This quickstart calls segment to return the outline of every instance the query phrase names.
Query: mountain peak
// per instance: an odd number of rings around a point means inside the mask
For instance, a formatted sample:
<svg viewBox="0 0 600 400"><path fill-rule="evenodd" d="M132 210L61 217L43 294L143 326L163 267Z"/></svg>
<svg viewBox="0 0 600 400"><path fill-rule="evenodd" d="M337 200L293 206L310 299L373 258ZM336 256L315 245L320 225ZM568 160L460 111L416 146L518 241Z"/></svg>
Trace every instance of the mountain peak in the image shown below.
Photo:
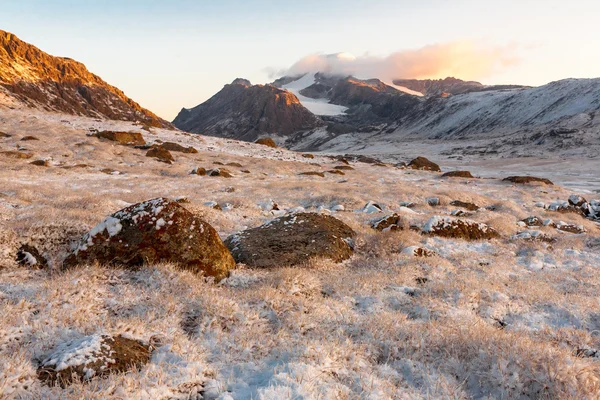
<svg viewBox="0 0 600 400"><path fill-rule="evenodd" d="M232 81L231 85L241 85L245 87L249 87L253 85L251 83L249 80L242 78L237 78Z"/></svg>

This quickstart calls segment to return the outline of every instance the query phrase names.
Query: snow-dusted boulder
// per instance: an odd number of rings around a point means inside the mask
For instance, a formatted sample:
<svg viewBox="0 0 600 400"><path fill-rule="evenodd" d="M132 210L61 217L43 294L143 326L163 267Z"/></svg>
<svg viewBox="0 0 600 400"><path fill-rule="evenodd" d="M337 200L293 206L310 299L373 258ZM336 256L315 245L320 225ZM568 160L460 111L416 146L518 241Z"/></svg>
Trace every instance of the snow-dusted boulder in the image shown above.
<svg viewBox="0 0 600 400"><path fill-rule="evenodd" d="M32 268L39 269L43 269L48 266L47 261L40 253L35 247L25 244L20 247L18 251L16 260L18 264Z"/></svg>
<svg viewBox="0 0 600 400"><path fill-rule="evenodd" d="M481 240L495 238L499 236L497 231L485 224L467 220L458 219L447 217L434 216L426 223L422 230L423 233L426 234L444 237L459 238L470 240Z"/></svg>
<svg viewBox="0 0 600 400"><path fill-rule="evenodd" d="M76 381L86 381L97 376L103 376L113 373L122 373L134 369L139 369L149 361L151 352L149 346L137 341L120 336L100 335L96 334L61 344L44 359L37 371L38 376L40 380L50 385L58 384L64 387Z"/></svg>
<svg viewBox="0 0 600 400"><path fill-rule="evenodd" d="M130 206L111 215L86 234L79 245L64 262L64 267L69 267L74 265L97 262L104 264L138 267L145 263L168 262L176 263L191 271L213 277L218 280L226 277L236 263L212 226L187 210L178 203L164 198L157 198Z"/></svg>
<svg viewBox="0 0 600 400"><path fill-rule="evenodd" d="M371 227L376 230L384 232L398 230L403 230L403 225L402 220L397 213L393 213L382 218L380 218L371 222Z"/></svg>
<svg viewBox="0 0 600 400"><path fill-rule="evenodd" d="M313 213L298 213L277 218L261 226L232 235L225 242L226 246L230 249L236 261L250 266L263 267L293 266L305 263L311 258L320 257L326 258L339 262L350 257L353 251L351 239L355 236L355 232L343 222L329 215Z"/></svg>
<svg viewBox="0 0 600 400"><path fill-rule="evenodd" d="M416 246L411 246L403 249L402 253L416 257L430 257L435 256L438 254L436 252L427 248Z"/></svg>

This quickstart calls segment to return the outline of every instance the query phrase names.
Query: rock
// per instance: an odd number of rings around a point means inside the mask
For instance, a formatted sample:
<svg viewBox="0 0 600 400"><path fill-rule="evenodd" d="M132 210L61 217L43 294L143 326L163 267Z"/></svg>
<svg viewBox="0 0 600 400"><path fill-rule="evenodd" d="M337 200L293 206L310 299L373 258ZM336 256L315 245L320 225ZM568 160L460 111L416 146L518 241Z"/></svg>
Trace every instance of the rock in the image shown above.
<svg viewBox="0 0 600 400"><path fill-rule="evenodd" d="M342 221L328 215L302 212L277 218L259 227L247 230L231 236L225 242L237 261L255 267L276 267L293 266L303 264L311 258L322 257L330 259L336 262L340 262L350 257L353 251L351 241L356 233Z"/></svg>
<svg viewBox="0 0 600 400"><path fill-rule="evenodd" d="M239 163L235 162L231 162L224 165L226 165L227 166L240 168L244 167Z"/></svg>
<svg viewBox="0 0 600 400"><path fill-rule="evenodd" d="M25 136L19 140L24 141L39 141L39 139L37 137L33 136Z"/></svg>
<svg viewBox="0 0 600 400"><path fill-rule="evenodd" d="M277 146L273 139L266 137L265 138L261 138L255 141L256 144L259 144L274 148L277 148Z"/></svg>
<svg viewBox="0 0 600 400"><path fill-rule="evenodd" d="M535 216L530 216L520 221L529 227L536 226L538 227L543 226L543 222L542 221L539 217Z"/></svg>
<svg viewBox="0 0 600 400"><path fill-rule="evenodd" d="M34 154L18 151L2 151L4 152L0 152L0 154L4 156L9 158L20 159L27 159L31 158Z"/></svg>
<svg viewBox="0 0 600 400"><path fill-rule="evenodd" d="M440 166L424 157L418 157L414 159L407 165L408 168L422 170L441 172Z"/></svg>
<svg viewBox="0 0 600 400"><path fill-rule="evenodd" d="M499 235L497 231L485 224L471 221L445 217L434 216L426 223L422 230L422 233L442 237L459 238L469 240L481 240L499 237Z"/></svg>
<svg viewBox="0 0 600 400"><path fill-rule="evenodd" d="M537 182L542 183L549 185L553 185L553 183L549 180L545 178L541 178L532 176L511 176L507 177L502 180L505 181L511 182L517 184L525 184L534 182L537 183Z"/></svg>
<svg viewBox="0 0 600 400"><path fill-rule="evenodd" d="M190 203L189 199L185 196L179 196L174 199L177 203L183 204Z"/></svg>
<svg viewBox="0 0 600 400"><path fill-rule="evenodd" d="M455 200L451 202L450 201L450 205L457 206L455 207L460 207L466 209L470 211L475 211L479 209L480 207L473 203L460 201L459 200Z"/></svg>
<svg viewBox="0 0 600 400"><path fill-rule="evenodd" d="M315 158L314 155L307 153L303 154L302 155L303 158L313 159Z"/></svg>
<svg viewBox="0 0 600 400"><path fill-rule="evenodd" d="M316 171L308 171L310 172L305 172L298 174L301 175L314 176L325 177L324 173Z"/></svg>
<svg viewBox="0 0 600 400"><path fill-rule="evenodd" d="M118 142L119 144L132 146L139 145L145 145L146 143L141 133L137 132L127 132L107 131L103 131L95 134L96 137Z"/></svg>
<svg viewBox="0 0 600 400"><path fill-rule="evenodd" d="M369 201L363 208L362 211L363 213L370 214L375 213L382 212L382 207L373 201Z"/></svg>
<svg viewBox="0 0 600 400"><path fill-rule="evenodd" d="M38 378L43 382L52 386L58 384L63 387L75 382L87 381L95 377L101 377L113 373L123 373L135 369L140 369L149 362L151 354L149 346L138 341L119 336L113 336L96 334L67 342L60 345L44 359L37 371Z"/></svg>
<svg viewBox="0 0 600 400"><path fill-rule="evenodd" d="M205 168L199 167L192 170L191 174L199 175L202 176L206 176L207 174L207 172Z"/></svg>
<svg viewBox="0 0 600 400"><path fill-rule="evenodd" d="M241 170L242 174L243 173L249 174L251 172L248 170Z"/></svg>
<svg viewBox="0 0 600 400"><path fill-rule="evenodd" d="M528 230L524 231L518 233L518 234L511 237L512 240L539 241L548 243L552 243L557 240L541 231L537 230Z"/></svg>
<svg viewBox="0 0 600 400"><path fill-rule="evenodd" d="M217 165L224 166L225 164L219 161L212 162L214 163L212 164Z"/></svg>
<svg viewBox="0 0 600 400"><path fill-rule="evenodd" d="M108 175L119 175L120 173L120 172L110 168L104 168L99 171Z"/></svg>
<svg viewBox="0 0 600 400"><path fill-rule="evenodd" d="M19 265L27 266L31 268L44 269L48 267L47 261L39 252L35 247L25 244L18 249L16 261Z"/></svg>
<svg viewBox="0 0 600 400"><path fill-rule="evenodd" d="M166 149L160 146L154 146L146 153L146 157L151 157L159 159L157 160L159 161L171 164L174 160L174 159L170 152Z"/></svg>
<svg viewBox="0 0 600 400"><path fill-rule="evenodd" d="M217 177L232 178L233 176L230 171L224 168L215 168L217 169L212 169L207 171L207 175L213 177Z"/></svg>
<svg viewBox="0 0 600 400"><path fill-rule="evenodd" d="M384 232L389 231L402 230L403 228L402 220L398 214L394 213L395 214L388 215L382 218L376 220L371 223L371 227L376 230Z"/></svg>
<svg viewBox="0 0 600 400"><path fill-rule="evenodd" d="M39 159L41 160L37 160L30 162L31 165L47 167L49 166L49 162L47 160L43 160Z"/></svg>
<svg viewBox="0 0 600 400"><path fill-rule="evenodd" d="M12 136L13 135L8 134L4 132L0 131L0 138L8 138Z"/></svg>
<svg viewBox="0 0 600 400"><path fill-rule="evenodd" d="M452 171L442 174L442 177L450 177L469 178L474 178L470 172L468 171Z"/></svg>
<svg viewBox="0 0 600 400"><path fill-rule="evenodd" d="M171 142L164 142L160 144L160 147L164 148L164 149L169 151L185 153L192 154L198 153L198 151L193 147L185 147L177 143Z"/></svg>
<svg viewBox="0 0 600 400"><path fill-rule="evenodd" d="M438 206L440 205L440 201L439 198L435 197L430 197L425 199L428 205L433 207Z"/></svg>
<svg viewBox="0 0 600 400"><path fill-rule="evenodd" d="M345 175L345 173L339 170L329 170L325 172L328 172L326 173L341 175Z"/></svg>
<svg viewBox="0 0 600 400"><path fill-rule="evenodd" d="M585 204L588 203L586 199L578 195L574 195L576 194L569 196L568 203L571 205L577 207L581 207Z"/></svg>
<svg viewBox="0 0 600 400"><path fill-rule="evenodd" d="M411 246L406 248L401 252L404 254L408 254L417 257L430 257L437 256L437 253L435 251L425 248L417 246ZM424 279L426 280L421 283L425 283L427 278L416 278L419 279Z"/></svg>
<svg viewBox="0 0 600 400"><path fill-rule="evenodd" d="M561 231L570 233L579 234L584 233L586 232L585 228L581 225L571 224L573 223L567 223L560 221L557 225L556 223L556 228Z"/></svg>
<svg viewBox="0 0 600 400"><path fill-rule="evenodd" d="M67 169L73 169L86 168L90 166L86 164L76 164L74 165L67 166L63 166L60 168Z"/></svg>
<svg viewBox="0 0 600 400"><path fill-rule="evenodd" d="M127 207L111 215L85 235L77 248L64 262L63 269L77 265L97 262L101 264L116 265L137 268L143 265L161 262L170 262L179 264L183 268L196 273L214 277L217 281L228 276L230 269L234 268L235 262L212 226L190 212L174 201L163 198L157 198Z"/></svg>
<svg viewBox="0 0 600 400"><path fill-rule="evenodd" d="M547 206L547 210L562 213L574 213L582 216L586 216L587 207L586 206L587 203L583 203L583 205L579 207L570 204L570 202L558 201L552 203Z"/></svg>
<svg viewBox="0 0 600 400"><path fill-rule="evenodd" d="M348 165L343 165L341 166L335 166L334 169L339 170L354 170L354 168Z"/></svg>

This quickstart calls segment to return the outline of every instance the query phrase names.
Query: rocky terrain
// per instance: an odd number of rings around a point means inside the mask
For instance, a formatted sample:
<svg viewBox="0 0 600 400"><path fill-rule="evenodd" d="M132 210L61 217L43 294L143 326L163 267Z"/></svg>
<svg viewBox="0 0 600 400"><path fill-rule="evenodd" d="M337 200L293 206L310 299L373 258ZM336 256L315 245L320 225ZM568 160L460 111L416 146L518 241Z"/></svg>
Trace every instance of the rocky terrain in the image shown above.
<svg viewBox="0 0 600 400"><path fill-rule="evenodd" d="M167 128L171 125L130 99L120 90L106 83L99 77L89 72L83 64L69 58L52 56L29 44L22 41L11 33L0 30L0 96L4 102L11 101L16 106L25 106L76 115L131 121L150 126Z"/></svg>
<svg viewBox="0 0 600 400"><path fill-rule="evenodd" d="M368 156L300 153L276 147L107 120L0 106L0 369L0 397L21 399L140 398L175 399L347 399L516 398L591 399L600 396L598 269L600 262L600 202L597 194L563 188L541 170L534 178L525 163L519 173L493 178L461 164L449 169L444 159L418 158L413 150L402 154L405 163L389 164Z"/></svg>
<svg viewBox="0 0 600 400"><path fill-rule="evenodd" d="M443 96L460 94L472 92L487 91L496 90L525 88L525 86L519 85L484 85L479 82L473 81L466 81L452 77L448 77L444 79L397 79L393 80L393 84L399 86L404 87L419 93L425 96Z"/></svg>

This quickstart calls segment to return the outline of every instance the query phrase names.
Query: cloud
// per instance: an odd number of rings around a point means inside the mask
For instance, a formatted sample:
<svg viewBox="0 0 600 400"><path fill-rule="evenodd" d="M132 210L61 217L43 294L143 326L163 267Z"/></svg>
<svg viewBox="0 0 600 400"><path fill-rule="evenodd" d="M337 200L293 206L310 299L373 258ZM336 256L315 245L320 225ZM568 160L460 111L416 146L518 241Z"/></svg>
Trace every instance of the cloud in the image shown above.
<svg viewBox="0 0 600 400"><path fill-rule="evenodd" d="M423 79L427 78L436 79L451 76L463 79L482 79L502 71L519 62L515 46L493 47L484 47L470 41L460 41L430 45L417 49L394 52L386 57L379 57L367 55L356 57L346 53L340 53L328 55L320 54L311 54L301 59L288 69L285 75L297 75L316 71L355 76L359 78L378 78L385 81L390 81L394 79Z"/></svg>

